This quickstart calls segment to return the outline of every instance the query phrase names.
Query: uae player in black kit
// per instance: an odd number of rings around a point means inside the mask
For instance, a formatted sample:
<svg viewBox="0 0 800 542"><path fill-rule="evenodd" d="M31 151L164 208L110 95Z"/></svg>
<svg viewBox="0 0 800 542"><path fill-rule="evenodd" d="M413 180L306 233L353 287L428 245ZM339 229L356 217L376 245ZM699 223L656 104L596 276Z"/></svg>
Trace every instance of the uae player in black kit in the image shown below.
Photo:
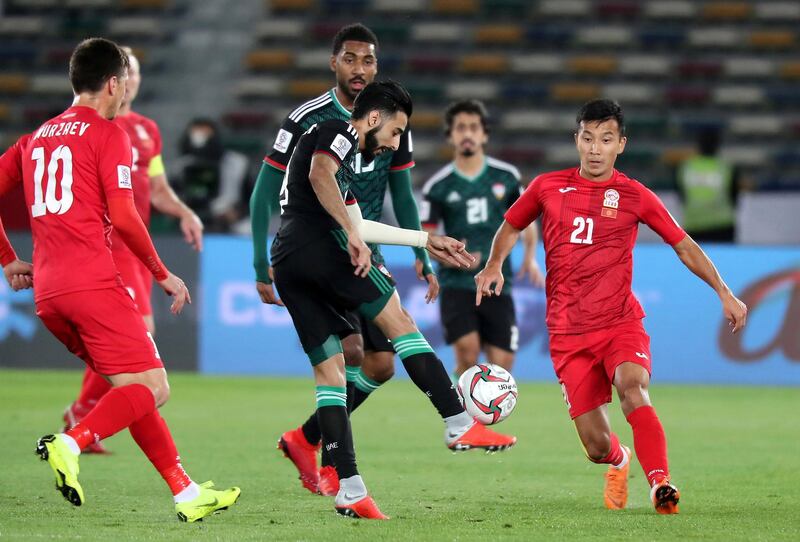
<svg viewBox="0 0 800 542"><path fill-rule="evenodd" d="M401 306L391 278L372 266L371 253L365 242L414 246L427 249L434 258L452 265L466 267L472 262L461 241L413 230L405 230L362 219L358 204L347 194L352 172L352 159L358 151L368 161L382 152L396 149L412 110L410 95L397 83L384 82L369 84L357 97L350 121L328 120L311 127L300 139L290 161L281 192L281 224L271 250L275 283L291 316L302 345L313 366L316 385L317 411L324 447L330 453L341 482L335 501L336 510L343 515L372 519L385 519L366 489L358 473L346 405L345 371L340 339L353 331L343 313L354 309L373 321L391 342L413 381L430 399L446 423L445 442L451 450L478 448L495 451L511 447L517 439L496 433L479 424L464 411L445 369L407 312Z"/></svg>

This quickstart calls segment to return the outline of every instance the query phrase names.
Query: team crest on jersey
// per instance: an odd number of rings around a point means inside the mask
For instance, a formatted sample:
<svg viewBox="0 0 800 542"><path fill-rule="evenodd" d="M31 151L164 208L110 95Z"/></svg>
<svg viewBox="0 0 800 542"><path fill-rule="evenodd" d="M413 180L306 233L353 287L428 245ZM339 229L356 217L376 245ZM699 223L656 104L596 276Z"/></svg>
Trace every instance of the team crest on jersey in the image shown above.
<svg viewBox="0 0 800 542"><path fill-rule="evenodd" d="M453 203L461 201L461 197L459 193L455 191L452 191L448 196L446 200L447 203Z"/></svg>
<svg viewBox="0 0 800 542"><path fill-rule="evenodd" d="M497 200L502 200L506 193L506 186L502 183L494 183L492 186L492 191Z"/></svg>
<svg viewBox="0 0 800 542"><path fill-rule="evenodd" d="M613 189L609 189L605 191L603 205L601 212L601 216L608 218L617 218L617 212L620 197L617 191Z"/></svg>

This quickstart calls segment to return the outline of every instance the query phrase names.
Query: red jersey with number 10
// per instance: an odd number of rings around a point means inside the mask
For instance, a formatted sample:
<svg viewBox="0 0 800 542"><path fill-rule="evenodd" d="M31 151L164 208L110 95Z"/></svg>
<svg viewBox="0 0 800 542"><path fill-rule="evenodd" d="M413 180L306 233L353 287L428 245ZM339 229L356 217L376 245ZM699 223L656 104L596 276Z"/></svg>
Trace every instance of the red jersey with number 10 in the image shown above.
<svg viewBox="0 0 800 542"><path fill-rule="evenodd" d="M33 256L36 302L60 294L111 287L122 284L111 254L109 236L111 224L107 214L107 200L114 197L133 198L131 175L131 144L125 132L91 108L74 105L60 115L46 122L32 134L26 145L20 149L25 195L30 214L34 247Z"/></svg>
<svg viewBox="0 0 800 542"><path fill-rule="evenodd" d="M646 224L672 246L680 242L686 235L656 195L640 183L615 170L609 180L602 182L591 181L580 176L578 168L546 173L535 178L524 193L505 215L506 221L520 231L541 215L546 264L547 325L551 334L578 334L614 326L620 323L645 317L645 313L632 292L632 254L640 222Z"/></svg>

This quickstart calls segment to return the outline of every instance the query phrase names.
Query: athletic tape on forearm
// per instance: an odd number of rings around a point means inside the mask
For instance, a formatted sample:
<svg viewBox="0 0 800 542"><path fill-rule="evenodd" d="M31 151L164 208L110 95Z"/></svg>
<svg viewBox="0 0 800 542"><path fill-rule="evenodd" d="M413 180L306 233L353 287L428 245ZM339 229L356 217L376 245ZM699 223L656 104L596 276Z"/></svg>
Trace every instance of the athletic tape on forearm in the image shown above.
<svg viewBox="0 0 800 542"><path fill-rule="evenodd" d="M355 204L347 206L348 214L352 223L358 230L364 242L369 243L406 246L426 248L428 240L428 232L424 231L403 229L373 221L363 220L359 206Z"/></svg>

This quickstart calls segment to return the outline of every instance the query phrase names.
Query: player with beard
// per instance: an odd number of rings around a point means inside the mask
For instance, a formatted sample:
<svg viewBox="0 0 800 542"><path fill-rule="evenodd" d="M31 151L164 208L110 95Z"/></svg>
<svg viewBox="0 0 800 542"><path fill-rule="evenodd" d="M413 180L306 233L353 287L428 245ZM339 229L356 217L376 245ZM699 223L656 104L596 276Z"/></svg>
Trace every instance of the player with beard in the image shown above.
<svg viewBox="0 0 800 542"><path fill-rule="evenodd" d="M334 38L330 66L336 77L336 87L295 109L282 123L270 152L264 159L250 202L256 286L263 302L281 305L272 287L266 250L267 234L272 208L278 205L278 196L289 160L301 135L313 125L331 119L349 120L354 101L359 92L376 77L378 66L378 40L373 32L359 23L342 27ZM419 217L411 186L410 170L414 165L410 132L405 130L397 149L382 153L369 163L357 153L351 187L365 219L379 221L382 215L387 187L390 193L394 212L400 226L407 229L420 229ZM394 375L394 349L387 339L373 323L356 313L349 313L348 318L355 332L342 340L347 369L348 410L352 411L359 407L373 391ZM338 490L338 482L328 454L323 449L321 469L316 464L321 435L316 416L313 412L302 426L284 433L279 440L279 447L298 469L302 485L310 491L334 496ZM417 277L428 281L427 301L431 303L438 295L439 286L426 251L415 247ZM378 266L385 272L384 261L377 245L370 246Z"/></svg>
<svg viewBox="0 0 800 542"><path fill-rule="evenodd" d="M350 192L358 150L366 163L398 148L412 111L411 97L397 82L370 83L357 97L350 122L334 119L318 123L301 136L287 168L287 176L280 194L281 224L272 247L275 283L290 314L301 343L313 367L316 384L317 416L325 449L329 451L341 485L334 501L337 512L345 515L373 519L386 519L369 495L357 469L347 407L345 367L340 339L353 331L343 312L355 310L375 323L392 344L413 382L430 399L445 423L445 444L452 450L479 448L496 451L511 447L517 439L495 433L471 418L464 410L440 360L401 305L391 276L378 269L365 242L414 246L428 250L436 258L453 266L469 266L472 261L461 242L415 230L397 228L362 218L360 207Z"/></svg>
<svg viewBox="0 0 800 542"><path fill-rule="evenodd" d="M433 233L443 221L445 234L462 240L476 259L470 270L445 266L440 267L441 287L440 315L447 343L453 345L456 359L455 376L476 364L482 348L490 362L511 370L518 344L518 331L513 300L509 289L502 295L488 299L477 308L474 303L474 273L486 262L494 233L503 221L503 215L518 198L521 190L519 171L512 165L485 155L484 147L488 142L488 114L483 103L478 100L467 100L452 103L445 112L445 134L454 150L454 160L431 177L423 188L422 220L425 229ZM528 275L533 283L541 287L544 281L535 259L536 227L532 224L523 233L525 252L518 277ZM506 260L503 273L511 275L511 264Z"/></svg>

